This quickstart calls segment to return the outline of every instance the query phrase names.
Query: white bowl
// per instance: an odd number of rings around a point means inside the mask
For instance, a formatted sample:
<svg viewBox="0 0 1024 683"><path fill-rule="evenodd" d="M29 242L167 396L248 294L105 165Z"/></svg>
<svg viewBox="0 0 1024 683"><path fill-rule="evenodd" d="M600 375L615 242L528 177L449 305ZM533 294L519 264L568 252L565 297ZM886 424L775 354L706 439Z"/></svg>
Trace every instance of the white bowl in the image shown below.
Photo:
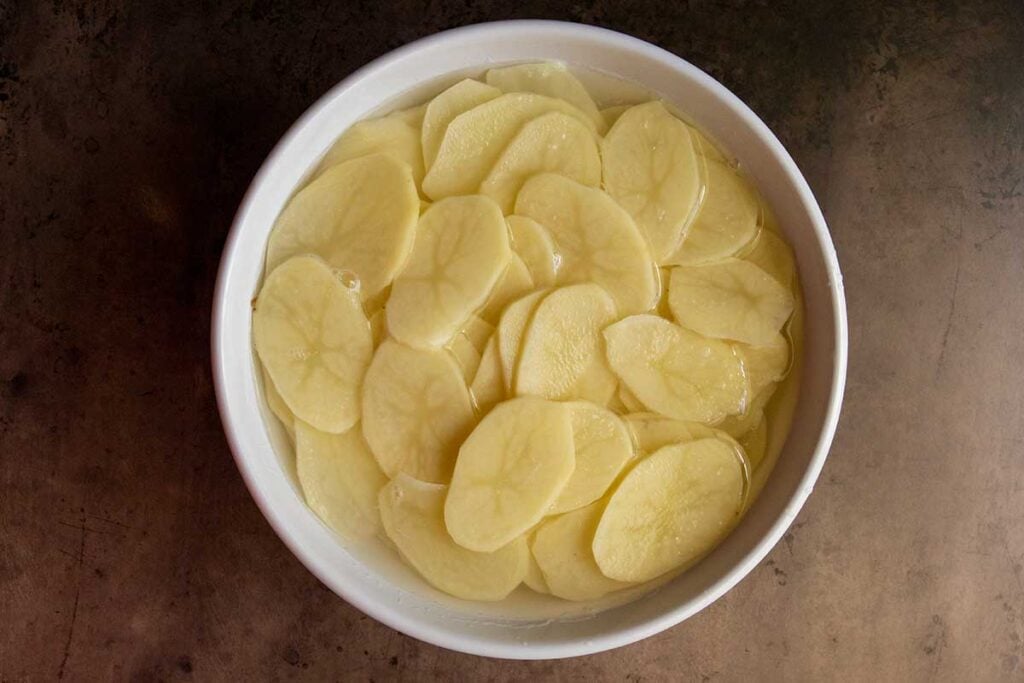
<svg viewBox="0 0 1024 683"><path fill-rule="evenodd" d="M304 565L337 594L372 617L411 636L450 649L481 655L520 659L560 658L592 653L632 643L682 622L724 594L759 563L785 532L810 493L827 456L840 411L847 361L846 315L840 270L825 221L808 185L788 153L761 120L727 89L684 60L638 39L602 29L560 22L508 21L451 30L410 44L373 61L332 88L295 123L269 156L252 183L240 207L224 250L214 303L212 342L213 367L219 406L228 440L249 490L275 531ZM504 603L484 605L457 600L432 590L382 545L348 548L306 507L295 480L290 450L262 400L251 340L251 304L261 279L265 244L275 219L285 202L341 131L354 122L384 108L413 103L461 76L479 73L490 64L553 59L642 85L676 106L738 158L773 209L796 255L806 306L804 368L793 426L777 465L759 499L733 533L705 559L683 575L635 601L598 610L519 592Z"/></svg>

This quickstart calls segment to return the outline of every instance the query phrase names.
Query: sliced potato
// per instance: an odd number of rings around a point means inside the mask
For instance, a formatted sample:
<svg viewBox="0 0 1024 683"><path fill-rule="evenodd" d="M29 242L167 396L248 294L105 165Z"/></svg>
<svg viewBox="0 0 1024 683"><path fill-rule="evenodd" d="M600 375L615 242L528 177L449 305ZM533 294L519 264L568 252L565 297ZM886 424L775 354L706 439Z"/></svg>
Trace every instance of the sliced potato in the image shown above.
<svg viewBox="0 0 1024 683"><path fill-rule="evenodd" d="M601 115L604 120L606 129L610 129L623 113L635 105L616 105L600 110Z"/></svg>
<svg viewBox="0 0 1024 683"><path fill-rule="evenodd" d="M317 175L338 164L357 158L377 153L386 154L407 165L417 186L421 183L424 176L424 164L420 141L421 133L418 119L423 113L419 107L378 118L359 121L347 129L330 148L319 165Z"/></svg>
<svg viewBox="0 0 1024 683"><path fill-rule="evenodd" d="M549 287L555 284L557 274L561 259L555 244L546 228L527 216L508 216L507 221L511 234L513 250L520 256L529 272L534 285L538 287Z"/></svg>
<svg viewBox="0 0 1024 683"><path fill-rule="evenodd" d="M296 462L298 478L308 505L325 523L344 537L357 539L373 537L381 530L378 502L378 493L388 482L369 449L358 425L341 434L327 434L299 421L296 425Z"/></svg>
<svg viewBox="0 0 1024 683"><path fill-rule="evenodd" d="M555 400L580 398L579 382L588 373L603 373L613 390L616 382L606 362L601 331L617 318L615 305L609 294L596 284L576 284L554 290L539 303L523 338L519 364L515 377L515 394L520 395L533 395Z"/></svg>
<svg viewBox="0 0 1024 683"><path fill-rule="evenodd" d="M595 561L592 546L596 529L604 507L604 501L600 501L546 521L535 532L531 549L551 594L564 599L579 601L597 599L608 593L628 587L629 583L613 580L604 575Z"/></svg>
<svg viewBox="0 0 1024 683"><path fill-rule="evenodd" d="M707 339L654 315L640 315L627 318L606 328L604 334L607 345L607 357L612 369L645 406L662 414L680 420L713 423L728 415L742 412L746 404L748 388L741 361L729 344L719 340Z"/></svg>
<svg viewBox="0 0 1024 683"><path fill-rule="evenodd" d="M735 439L742 438L755 428L762 417L764 410L779 384L772 383L767 386L749 400L744 410L739 413L727 416L715 425L716 429L726 433Z"/></svg>
<svg viewBox="0 0 1024 683"><path fill-rule="evenodd" d="M686 422L669 418L653 413L633 413L625 417L625 421L633 436L638 450L647 455L667 446L716 436L716 430L696 422Z"/></svg>
<svg viewBox="0 0 1024 683"><path fill-rule="evenodd" d="M764 226L748 249L742 254L742 258L754 264L767 273L789 291L792 289L796 276L796 270L794 258L791 248L774 232Z"/></svg>
<svg viewBox="0 0 1024 683"><path fill-rule="evenodd" d="M471 395L478 414L486 414L495 405L505 398L505 394L502 363L500 355L497 334L494 334L487 343L476 373L470 387Z"/></svg>
<svg viewBox="0 0 1024 683"><path fill-rule="evenodd" d="M264 394L268 406L273 415L279 420L292 442L295 440L295 417L291 410L287 405L274 385L272 380L265 367L261 364L260 368L263 382Z"/></svg>
<svg viewBox="0 0 1024 683"><path fill-rule="evenodd" d="M541 290L527 295L510 304L501 315L497 329L498 348L502 371L503 382L506 394L511 392L518 364L523 336L527 326L542 298L547 294L546 290Z"/></svg>
<svg viewBox="0 0 1024 683"><path fill-rule="evenodd" d="M620 382L617 388L617 395L620 401L629 413L639 413L646 412L648 409L633 393L625 384Z"/></svg>
<svg viewBox="0 0 1024 683"><path fill-rule="evenodd" d="M596 138L592 131L573 117L560 112L549 112L530 121L523 126L500 155L481 185L480 192L494 199L506 214L512 212L516 197L524 182L531 176L545 172L557 173L587 186L598 186L601 181L601 161Z"/></svg>
<svg viewBox="0 0 1024 683"><path fill-rule="evenodd" d="M464 79L444 91L432 99L427 105L422 124L422 134L421 139L423 156L426 168L431 168L449 123L457 116L479 105L496 98L501 95L501 90L472 79Z"/></svg>
<svg viewBox="0 0 1024 683"><path fill-rule="evenodd" d="M570 412L566 405L531 397L512 399L498 405L482 419L460 448L445 507L445 521L452 538L463 547L481 552L493 551L506 545L538 523L571 476L574 466L574 451Z"/></svg>
<svg viewBox="0 0 1024 683"><path fill-rule="evenodd" d="M478 316L473 315L467 320L460 331L460 334L466 337L471 344L482 354L488 341L495 330L495 327Z"/></svg>
<svg viewBox="0 0 1024 683"><path fill-rule="evenodd" d="M735 347L743 363L750 387L751 396L756 396L769 385L782 380L786 375L790 365L791 352L788 340L781 334L777 333L768 344L761 346L754 346L736 343Z"/></svg>
<svg viewBox="0 0 1024 683"><path fill-rule="evenodd" d="M350 428L359 418L359 392L372 352L372 339L369 324L363 312L357 293L345 286L324 262L313 256L299 256L286 261L267 276L257 299L253 315L253 336L257 352L280 395L295 416L322 431L340 433Z"/></svg>
<svg viewBox="0 0 1024 683"><path fill-rule="evenodd" d="M587 402L574 402L569 404L575 452L575 468L571 477L549 510L548 515L558 514L579 508L589 504L601 497L633 456L632 441L629 432L621 419L608 410Z"/></svg>
<svg viewBox="0 0 1024 683"><path fill-rule="evenodd" d="M460 333L455 335L445 348L451 353L459 367L465 380L468 385L476 375L482 358L481 352L477 350L465 335Z"/></svg>
<svg viewBox="0 0 1024 683"><path fill-rule="evenodd" d="M496 321L508 305L533 290L535 286L528 269L523 261L516 253L512 253L507 268L492 291L486 303L479 313L479 317L487 321Z"/></svg>
<svg viewBox="0 0 1024 683"><path fill-rule="evenodd" d="M751 471L755 470L759 467L763 460L766 452L768 431L768 420L762 415L756 426L743 437L739 441L750 463Z"/></svg>
<svg viewBox="0 0 1024 683"><path fill-rule="evenodd" d="M534 93L566 101L588 117L598 132L604 133L604 120L586 89L574 75L562 64L551 62L523 64L491 69L485 75L486 82L506 93L519 92Z"/></svg>
<svg viewBox="0 0 1024 683"><path fill-rule="evenodd" d="M267 273L292 256L312 253L320 256L333 268L353 274L360 284L360 292L364 300L374 297L390 283L405 261L412 247L419 206L414 180L408 166L387 155L373 154L333 166L295 195L279 216L269 239L267 250Z"/></svg>
<svg viewBox="0 0 1024 683"><path fill-rule="evenodd" d="M621 115L602 142L603 176L604 188L633 217L651 245L651 251L656 261L661 263L678 249L701 201L702 186L701 165L687 125L671 114L661 102L656 101L632 107Z"/></svg>
<svg viewBox="0 0 1024 683"><path fill-rule="evenodd" d="M453 195L474 194L511 140L525 123L543 114L554 111L562 112L579 120L591 129L595 129L594 122L573 106L560 99L529 93L509 93L479 105L457 116L449 123L434 161L424 178L422 187L427 196L434 200Z"/></svg>
<svg viewBox="0 0 1024 683"><path fill-rule="evenodd" d="M407 561L433 586L456 597L470 600L495 601L503 599L523 581L528 567L529 551L525 539L519 538L492 552L474 552L456 544L447 533L444 520L445 486L418 481L403 474L398 476L379 492L380 515L386 533Z"/></svg>
<svg viewBox="0 0 1024 683"><path fill-rule="evenodd" d="M744 478L742 466L731 446L720 439L708 438L660 449L637 464L626 476L612 495L597 527L592 547L596 563L604 575L622 581L642 582L653 579L699 557L714 547L734 525L743 502Z"/></svg>
<svg viewBox="0 0 1024 683"><path fill-rule="evenodd" d="M377 348L387 335L385 312L383 307L374 313L369 319L369 322L373 347Z"/></svg>
<svg viewBox="0 0 1024 683"><path fill-rule="evenodd" d="M516 201L516 213L534 219L546 227L553 238L562 257L557 280L562 284L593 282L603 287L613 298L621 315L651 310L658 298L658 283L648 247L630 216L601 190L590 188L556 174L541 174L532 178L525 183Z"/></svg>
<svg viewBox="0 0 1024 683"><path fill-rule="evenodd" d="M698 129L693 126L689 126L690 134L699 153L709 162L715 162L728 165L729 161L723 152L704 134Z"/></svg>
<svg viewBox="0 0 1024 683"><path fill-rule="evenodd" d="M612 373L602 352L595 361L588 366L578 380L572 393L574 398L601 406L608 406L615 395L619 383L617 377Z"/></svg>
<svg viewBox="0 0 1024 683"><path fill-rule="evenodd" d="M666 263L677 265L696 265L712 263L737 254L757 236L760 210L760 204L756 192L746 179L741 176L737 170L723 163L709 160L706 165L706 194L693 223L677 251L667 259Z"/></svg>
<svg viewBox="0 0 1024 683"><path fill-rule="evenodd" d="M451 475L459 445L471 428L474 416L469 394L460 369L451 355L444 351L416 350L389 339L377 349L363 384L363 433L383 471L391 478L402 472L417 479L437 483L447 483Z"/></svg>
<svg viewBox="0 0 1024 683"><path fill-rule="evenodd" d="M433 204L417 224L415 243L407 264L394 282L386 310L389 333L403 343L419 348L437 348L447 343L461 328L464 322L485 303L508 264L512 254L506 224L498 206L485 196L449 197Z"/></svg>
<svg viewBox="0 0 1024 683"><path fill-rule="evenodd" d="M523 583L532 590L540 594L551 594L543 574L536 560L531 552L528 559L528 567Z"/></svg>
<svg viewBox="0 0 1024 683"><path fill-rule="evenodd" d="M669 305L676 320L683 326L707 337L734 340L757 346L769 345L775 341L781 328L792 313L794 305L793 295L789 291L762 269L749 262L737 259L727 259L717 263L701 266L680 266L672 269L669 287Z"/></svg>

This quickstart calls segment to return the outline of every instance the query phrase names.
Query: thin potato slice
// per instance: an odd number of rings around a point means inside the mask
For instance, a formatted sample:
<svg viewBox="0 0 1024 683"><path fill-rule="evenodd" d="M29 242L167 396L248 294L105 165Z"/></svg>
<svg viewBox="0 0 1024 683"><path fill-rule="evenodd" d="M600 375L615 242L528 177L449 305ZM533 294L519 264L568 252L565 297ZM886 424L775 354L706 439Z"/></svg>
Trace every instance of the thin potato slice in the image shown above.
<svg viewBox="0 0 1024 683"><path fill-rule="evenodd" d="M597 599L608 593L629 587L629 583L613 580L604 575L595 560L591 544L605 503L600 501L544 522L535 533L531 549L551 594L569 600L580 601Z"/></svg>
<svg viewBox="0 0 1024 683"><path fill-rule="evenodd" d="M419 348L437 348L447 343L461 328L464 322L485 302L507 266L512 255L506 224L499 208L492 200L482 196L450 197L434 203L418 222L414 246L405 268L394 281L386 309L389 333L403 343Z"/></svg>
<svg viewBox="0 0 1024 683"><path fill-rule="evenodd" d="M543 574L531 551L529 554L527 571L523 581L525 585L535 592L541 594L546 595L551 594Z"/></svg>
<svg viewBox="0 0 1024 683"><path fill-rule="evenodd" d="M743 412L748 394L748 385L740 359L728 343L712 339L707 339L656 316L642 315L627 318L608 327L604 331L608 360L612 369L645 406L662 414L680 420L713 423L728 415Z"/></svg>
<svg viewBox="0 0 1024 683"><path fill-rule="evenodd" d="M768 425L767 419L762 415L756 426L743 437L739 441L750 462L751 471L756 470L760 465L764 459L767 447Z"/></svg>
<svg viewBox="0 0 1024 683"><path fill-rule="evenodd" d="M444 514L446 487L419 481L405 475L399 475L379 492L380 514L384 529L406 560L434 587L456 597L470 600L495 601L503 599L523 581L528 567L529 551L525 539L519 538L492 552L474 552L455 544L445 529Z"/></svg>
<svg viewBox="0 0 1024 683"><path fill-rule="evenodd" d="M701 266L680 266L672 269L669 287L669 305L674 317L681 325L707 337L734 340L757 346L772 344L783 325L792 313L794 306L793 295L766 272L753 264L739 259L728 259L717 263Z"/></svg>
<svg viewBox="0 0 1024 683"><path fill-rule="evenodd" d="M486 303L479 313L479 317L487 321L496 321L508 305L533 290L535 286L528 269L524 262L516 253L511 253L507 268L492 291Z"/></svg>
<svg viewBox="0 0 1024 683"><path fill-rule="evenodd" d="M617 388L617 396L628 412L636 413L645 412L649 409L632 393L624 383L620 383Z"/></svg>
<svg viewBox="0 0 1024 683"><path fill-rule="evenodd" d="M587 402L569 403L575 451L575 468L571 477L548 512L549 515L559 514L585 506L600 498L607 490L626 464L634 456L630 434L622 420L608 410Z"/></svg>
<svg viewBox="0 0 1024 683"><path fill-rule="evenodd" d="M511 392L519 359L523 336L528 324L541 300L547 293L545 289L527 295L509 305L502 314L497 329L498 350L502 369L503 382L506 394Z"/></svg>
<svg viewBox="0 0 1024 683"><path fill-rule="evenodd" d="M491 336L495 332L495 327L480 317L473 315L464 324L459 334L465 336L472 345L482 354L487 343Z"/></svg>
<svg viewBox="0 0 1024 683"><path fill-rule="evenodd" d="M524 182L531 176L545 172L557 173L588 186L598 186L601 181L601 160L596 139L593 132L574 118L560 112L550 112L526 123L503 151L481 185L480 192L494 199L506 214L511 213L516 197Z"/></svg>
<svg viewBox="0 0 1024 683"><path fill-rule="evenodd" d="M534 219L547 228L563 257L557 278L560 284L592 282L602 286L613 298L621 315L651 310L658 298L658 283L647 244L629 215L601 190L588 187L554 174L540 174L526 182L516 201L516 213Z"/></svg>
<svg viewBox="0 0 1024 683"><path fill-rule="evenodd" d="M601 110L600 112L605 123L606 129L611 129L620 116L634 105L614 105Z"/></svg>
<svg viewBox="0 0 1024 683"><path fill-rule="evenodd" d="M436 483L446 483L450 478L459 445L472 426L474 418L470 397L460 369L451 355L444 351L416 350L389 339L376 350L363 385L363 433L383 471L391 478L402 472L415 478Z"/></svg>
<svg viewBox="0 0 1024 683"><path fill-rule="evenodd" d="M573 436L569 409L563 404L527 397L512 399L498 405L479 423L460 448L445 507L445 521L452 538L463 547L481 552L493 551L507 544L538 523L571 476L574 466Z"/></svg>
<svg viewBox="0 0 1024 683"><path fill-rule="evenodd" d="M768 344L761 346L754 346L736 343L735 347L744 365L745 372L749 382L751 395L756 396L770 384L780 381L786 376L790 363L790 348L788 340L781 334L776 334Z"/></svg>
<svg viewBox="0 0 1024 683"><path fill-rule="evenodd" d="M699 153L709 162L716 162L722 164L729 164L729 160L721 150L704 134L698 129L689 125L690 134Z"/></svg>
<svg viewBox="0 0 1024 683"><path fill-rule="evenodd" d="M376 349L387 335L385 312L383 307L374 313L369 319L373 348Z"/></svg>
<svg viewBox="0 0 1024 683"><path fill-rule="evenodd" d="M481 352L476 349L466 336L460 333L455 335L445 348L451 353L459 367L465 380L468 385L473 379L478 371L482 356Z"/></svg>
<svg viewBox="0 0 1024 683"><path fill-rule="evenodd" d="M587 373L604 374L614 391L616 382L606 362L601 331L617 318L615 304L609 295L597 284L577 284L557 289L546 296L537 307L523 338L519 364L514 386L516 395L533 395L555 400L580 398L580 382ZM590 378L591 383L601 379Z"/></svg>
<svg viewBox="0 0 1024 683"><path fill-rule="evenodd" d="M434 161L424 178L422 188L426 195L434 200L453 195L474 194L511 140L525 123L545 113L558 111L578 119L593 131L595 124L577 109L563 100L529 93L509 93L479 105L459 115L449 123Z"/></svg>
<svg viewBox="0 0 1024 683"><path fill-rule="evenodd" d="M427 169L432 166L450 122L459 115L479 105L496 98L502 94L498 89L472 79L464 79L444 91L431 100L426 108L422 124L422 134L421 138L423 158Z"/></svg>
<svg viewBox="0 0 1024 683"><path fill-rule="evenodd" d="M651 245L651 251L656 261L661 263L678 249L700 203L702 190L701 167L688 126L667 111L662 103L656 101L633 107L621 115L602 143L603 179L605 189L633 217Z"/></svg>
<svg viewBox="0 0 1024 683"><path fill-rule="evenodd" d="M292 442L295 440L295 424L296 420L294 414L288 406L275 387L271 378L265 367L261 365L261 372L263 381L264 395L271 413L279 420Z"/></svg>
<svg viewBox="0 0 1024 683"><path fill-rule="evenodd" d="M256 350L280 395L296 417L323 431L339 434L352 426L359 418L359 391L372 351L371 332L357 294L343 284L323 261L313 256L299 256L286 261L267 277L257 299L253 315L253 333Z"/></svg>
<svg viewBox="0 0 1024 683"><path fill-rule="evenodd" d="M506 218L510 230L513 250L520 256L528 270L535 287L549 287L555 284L561 257L554 242L546 228L529 217L512 215Z"/></svg>
<svg viewBox="0 0 1024 683"><path fill-rule="evenodd" d="M295 195L279 216L269 239L267 250L267 273L292 256L312 253L320 256L333 268L353 274L360 284L360 291L364 300L374 297L388 285L403 265L412 247L419 206L414 180L408 166L387 155L373 154L333 166Z"/></svg>
<svg viewBox="0 0 1024 683"><path fill-rule="evenodd" d="M733 448L723 440L708 438L661 449L639 463L628 473L611 497L597 527L592 546L597 565L603 574L616 580L639 582L653 579L699 557L714 547L734 525L743 502L744 475L742 466Z"/></svg>
<svg viewBox="0 0 1024 683"><path fill-rule="evenodd" d="M308 505L326 524L346 538L355 539L368 538L378 534L381 529L378 505L378 493L388 482L365 442L358 425L341 434L324 433L300 421L296 425L296 462L298 478Z"/></svg>
<svg viewBox="0 0 1024 683"><path fill-rule="evenodd" d="M604 120L586 89L574 75L562 64L551 62L523 64L491 69L485 75L486 82L506 93L519 92L533 93L563 100L572 105L589 118L599 133L604 133Z"/></svg>
<svg viewBox="0 0 1024 683"><path fill-rule="evenodd" d="M716 430L697 422L686 422L669 418L653 413L633 413L625 417L625 421L633 436L637 448L641 453L650 454L667 446L716 436Z"/></svg>
<svg viewBox="0 0 1024 683"><path fill-rule="evenodd" d="M723 163L709 160L706 165L706 194L698 212L679 249L664 262L676 265L697 265L711 263L737 254L757 236L760 205L756 192L737 170Z"/></svg>
<svg viewBox="0 0 1024 683"><path fill-rule="evenodd" d="M422 114L422 110L418 107L416 109L398 112L379 118L360 121L348 128L330 148L319 165L317 175L338 164L357 158L373 154L386 154L407 165L418 188L424 176L424 164L420 141L420 127L418 119Z"/></svg>
<svg viewBox="0 0 1024 683"><path fill-rule="evenodd" d="M739 439L743 437L756 427L762 416L767 405L778 386L773 383L765 387L750 400L744 411L726 417L715 425L715 428L728 434L735 439Z"/></svg>
<svg viewBox="0 0 1024 683"><path fill-rule="evenodd" d="M470 387L470 392L478 414L486 414L495 405L505 399L505 394L502 364L499 349L497 333L488 341L482 354L478 368Z"/></svg>
<svg viewBox="0 0 1024 683"><path fill-rule="evenodd" d="M791 248L774 232L766 227L763 227L749 249L743 253L742 258L754 264L767 273L789 291L793 286L796 275L796 270L794 258Z"/></svg>

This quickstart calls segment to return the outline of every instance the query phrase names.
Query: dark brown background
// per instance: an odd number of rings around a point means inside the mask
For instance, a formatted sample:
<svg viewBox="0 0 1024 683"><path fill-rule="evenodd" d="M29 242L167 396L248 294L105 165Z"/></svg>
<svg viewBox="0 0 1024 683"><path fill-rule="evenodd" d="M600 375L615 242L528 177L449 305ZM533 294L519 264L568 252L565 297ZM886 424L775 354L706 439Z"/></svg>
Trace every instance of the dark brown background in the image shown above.
<svg viewBox="0 0 1024 683"><path fill-rule="evenodd" d="M1024 422L1021 360L1024 355L1024 11L1020 2L863 3L582 1L554 10L549 2L165 3L0 2L0 680L207 680L487 678L754 680L1020 680L1024 674ZM851 362L846 405L835 445L818 487L783 543L735 590L691 621L635 646L579 660L525 664L478 659L420 644L370 620L329 593L291 556L260 515L241 482L222 436L210 382L208 342L211 289L223 240L240 196L273 143L315 98L356 67L398 45L443 28L512 15L563 18L620 29L665 47L706 69L745 99L775 130L803 168L830 222L845 275L850 311Z"/></svg>

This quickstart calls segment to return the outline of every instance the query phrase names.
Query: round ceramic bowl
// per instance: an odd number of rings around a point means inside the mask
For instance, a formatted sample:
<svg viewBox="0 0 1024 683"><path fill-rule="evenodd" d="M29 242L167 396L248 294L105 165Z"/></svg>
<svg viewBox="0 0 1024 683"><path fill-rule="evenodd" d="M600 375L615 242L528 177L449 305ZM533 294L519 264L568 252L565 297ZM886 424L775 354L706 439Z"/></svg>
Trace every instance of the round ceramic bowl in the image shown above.
<svg viewBox="0 0 1024 683"><path fill-rule="evenodd" d="M826 458L838 419L846 372L847 330L841 275L826 223L805 179L778 140L758 117L722 85L680 58L636 38L597 28L558 22L512 21L473 26L444 32L395 50L356 72L329 91L298 120L271 153L253 181L241 205L224 250L213 309L212 356L219 407L230 446L251 494L278 535L311 572L346 601L378 620L413 637L453 650L501 658L538 659L584 655L632 643L682 622L724 594L755 567L784 534L811 491ZM501 603L485 604L461 601L433 590L380 542L355 547L342 542L305 505L295 477L291 448L265 406L251 339L251 303L261 282L265 244L279 211L338 135L354 122L373 114L416 103L463 77L481 74L489 65L554 59L582 72L610 75L637 85L675 105L741 163L775 213L795 253L805 300L806 325L803 367L793 425L776 466L759 498L732 534L694 568L633 600L578 605L520 590Z"/></svg>

